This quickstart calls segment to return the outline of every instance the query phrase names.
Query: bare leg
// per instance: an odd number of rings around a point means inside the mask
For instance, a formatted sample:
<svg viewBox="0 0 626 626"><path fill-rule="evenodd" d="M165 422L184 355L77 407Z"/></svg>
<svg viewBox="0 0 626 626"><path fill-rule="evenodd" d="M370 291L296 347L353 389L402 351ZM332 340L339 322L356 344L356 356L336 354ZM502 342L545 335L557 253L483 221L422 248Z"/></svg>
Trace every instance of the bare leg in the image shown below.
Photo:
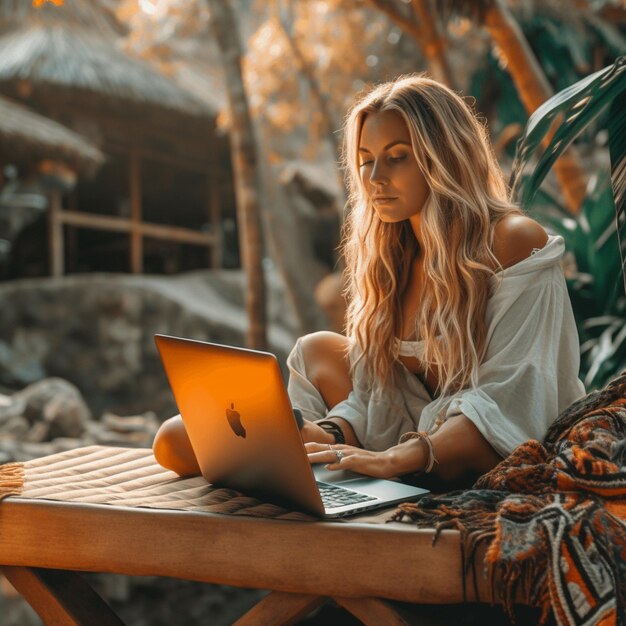
<svg viewBox="0 0 626 626"><path fill-rule="evenodd" d="M322 331L302 337L302 350L307 376L320 393L328 409L347 398L352 388L352 383L349 371L349 361L346 351L348 340L345 336L332 332ZM153 444L153 451L156 459L162 466L172 470L182 476L197 475L201 473L181 417L177 415L165 421L160 427ZM350 426L345 421L342 425Z"/></svg>
<svg viewBox="0 0 626 626"><path fill-rule="evenodd" d="M350 366L347 354L348 339L344 336L333 332L321 331L304 336L302 340L302 350L306 368L307 376L313 385L317 388L325 402L327 409L331 408L347 398L352 389L352 382L349 370Z"/></svg>
<svg viewBox="0 0 626 626"><path fill-rule="evenodd" d="M289 358L290 378L289 384L290 396L296 407L301 409L307 421L301 432L304 441L316 441L322 443L332 442L333 437L313 422L326 416L326 411L347 398L353 387L350 372L350 361L348 353L349 341L345 336L330 332L317 332L301 338ZM347 444L355 446L361 446L350 423L342 418L334 417L333 420L341 427Z"/></svg>
<svg viewBox="0 0 626 626"><path fill-rule="evenodd" d="M165 421L160 427L155 437L153 445L153 453L158 463L168 469L172 470L182 476L199 475L201 472L180 414Z"/></svg>

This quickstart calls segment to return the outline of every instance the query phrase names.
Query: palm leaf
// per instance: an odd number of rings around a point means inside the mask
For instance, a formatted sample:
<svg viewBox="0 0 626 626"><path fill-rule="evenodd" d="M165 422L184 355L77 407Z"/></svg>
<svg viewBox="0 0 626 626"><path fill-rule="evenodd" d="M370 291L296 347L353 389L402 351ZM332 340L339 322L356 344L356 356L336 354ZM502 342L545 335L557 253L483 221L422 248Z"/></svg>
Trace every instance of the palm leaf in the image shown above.
<svg viewBox="0 0 626 626"><path fill-rule="evenodd" d="M626 269L625 260L626 232L625 228L626 220L626 89L614 101L611 107L608 123L610 160L611 160L611 182L613 191L616 215L616 221L622 272L626 290Z"/></svg>
<svg viewBox="0 0 626 626"><path fill-rule="evenodd" d="M542 182L556 160L580 133L610 106L610 113L608 126L615 214L617 218L617 232L621 257L621 266L626 290L626 269L624 262L623 236L626 219L625 213L626 179L626 56L622 56L611 65L587 77L556 94L537 109L529 119L524 132L518 143L511 176L511 185L514 197L519 198L522 207L529 208ZM558 116L563 116L548 146L543 152L530 175L524 175L525 170Z"/></svg>

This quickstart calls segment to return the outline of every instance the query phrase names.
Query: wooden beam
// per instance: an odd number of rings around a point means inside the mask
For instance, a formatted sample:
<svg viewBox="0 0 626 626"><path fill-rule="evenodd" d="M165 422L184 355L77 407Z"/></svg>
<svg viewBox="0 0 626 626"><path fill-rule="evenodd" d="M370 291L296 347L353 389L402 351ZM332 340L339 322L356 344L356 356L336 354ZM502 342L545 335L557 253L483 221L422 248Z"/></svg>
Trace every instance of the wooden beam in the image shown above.
<svg viewBox="0 0 626 626"><path fill-rule="evenodd" d="M50 264L50 272L53 277L58 277L63 275L65 270L64 265L64 239L62 215L62 203L60 191L56 190L50 193L48 197L49 201L48 218L48 233Z"/></svg>
<svg viewBox="0 0 626 626"><path fill-rule="evenodd" d="M208 216L210 225L215 236L215 244L210 251L209 263L211 268L220 268L222 259L222 246L220 222L221 212L221 200L217 174L218 164L214 150L209 150L210 160L207 175Z"/></svg>
<svg viewBox="0 0 626 626"><path fill-rule="evenodd" d="M367 626L378 626L381 624L388 626L409 626L405 619L388 603L382 600L375 598L350 598L334 597L335 602L357 618Z"/></svg>
<svg viewBox="0 0 626 626"><path fill-rule="evenodd" d="M130 151L130 168L129 185L131 216L130 245L130 264L132 273L138 274L143 272L143 252L141 224L142 220L142 192L141 169L141 157L135 147Z"/></svg>
<svg viewBox="0 0 626 626"><path fill-rule="evenodd" d="M198 245L211 246L215 244L215 234L208 232L199 232L192 229L141 222L138 227L139 230L144 237L148 237ZM132 232L133 224L129 219L75 211L62 211L59 216L62 223L89 229L128 233Z"/></svg>
<svg viewBox="0 0 626 626"><path fill-rule="evenodd" d="M77 229L71 226L68 226L64 229L65 241L64 245L65 249L65 256L67 260L66 270L70 272L78 270L77 252L78 244L78 234ZM75 190L67 196L67 205L70 210L78 210L77 205L77 195Z"/></svg>
<svg viewBox="0 0 626 626"><path fill-rule="evenodd" d="M232 625L235 626L256 626L260 624L267 626L288 626L296 623L306 616L312 611L326 602L327 598L315 595L287 593L281 592L272 592L255 605L243 616Z"/></svg>
<svg viewBox="0 0 626 626"><path fill-rule="evenodd" d="M103 599L77 574L73 572L48 569L8 566L0 566L2 572L17 591L24 597L46 624L53 624L57 626L124 626L122 622Z"/></svg>

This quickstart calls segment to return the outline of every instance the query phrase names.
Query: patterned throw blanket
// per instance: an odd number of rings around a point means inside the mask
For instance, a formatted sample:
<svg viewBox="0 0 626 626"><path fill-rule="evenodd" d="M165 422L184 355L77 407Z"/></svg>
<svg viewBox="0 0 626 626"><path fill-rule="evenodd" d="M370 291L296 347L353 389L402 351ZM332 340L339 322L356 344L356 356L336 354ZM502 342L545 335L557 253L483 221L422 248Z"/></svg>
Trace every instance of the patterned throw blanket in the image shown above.
<svg viewBox="0 0 626 626"><path fill-rule="evenodd" d="M552 615L560 626L626 626L626 371L602 390L590 393L563 412L551 427L543 443L530 441L520 446L494 469L476 482L472 489L424 498L419 503L402 505L393 517L397 520L414 520L419 527L458 528L464 537L466 567L472 566L477 547L487 542L486 561L494 599L503 603L511 613L515 598L541 610L541 625Z"/></svg>

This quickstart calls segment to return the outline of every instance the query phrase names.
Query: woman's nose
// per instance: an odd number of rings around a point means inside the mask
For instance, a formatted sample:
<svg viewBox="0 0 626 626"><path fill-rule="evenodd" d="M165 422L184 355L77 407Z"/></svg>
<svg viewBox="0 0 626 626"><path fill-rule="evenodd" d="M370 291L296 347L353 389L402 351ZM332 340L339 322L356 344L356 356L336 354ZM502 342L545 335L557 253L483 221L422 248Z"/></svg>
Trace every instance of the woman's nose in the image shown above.
<svg viewBox="0 0 626 626"><path fill-rule="evenodd" d="M376 161L373 166L370 173L370 183L375 184L386 183L388 179L380 161Z"/></svg>

